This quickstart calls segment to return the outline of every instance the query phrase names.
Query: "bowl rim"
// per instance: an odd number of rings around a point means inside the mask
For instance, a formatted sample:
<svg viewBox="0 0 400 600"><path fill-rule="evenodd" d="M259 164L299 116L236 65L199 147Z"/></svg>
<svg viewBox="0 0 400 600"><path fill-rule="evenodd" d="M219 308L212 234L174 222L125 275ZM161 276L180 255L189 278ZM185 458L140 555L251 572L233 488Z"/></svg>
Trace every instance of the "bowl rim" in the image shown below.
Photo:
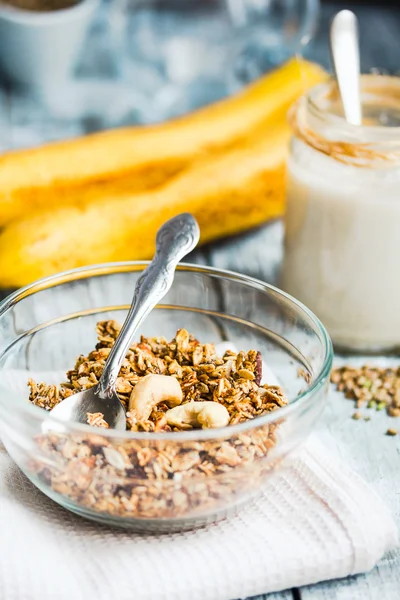
<svg viewBox="0 0 400 600"><path fill-rule="evenodd" d="M178 432L136 432L94 428L86 424L66 422L52 416L50 411L46 411L28 402L18 392L15 399L18 404L13 404L13 413L20 411L28 417L40 420L50 433L50 424L55 424L54 432L62 431L69 434L73 432L84 434L99 435L111 439L182 441L206 440L231 437L249 430L258 428L282 419L301 409L325 383L330 374L333 360L333 348L331 340L323 324L310 309L289 294L275 286L253 277L228 270L208 266L182 262L177 266L177 270L201 273L238 282L248 287L266 292L271 291L285 298L312 321L316 328L325 354L321 369L308 389L301 393L289 404L259 417L234 425L212 429L200 429ZM0 302L0 320L6 312L23 299L45 289L49 289L68 282L95 276L108 275L121 272L137 271L146 267L151 261L122 261L90 265L61 272L40 279L13 292ZM5 408L0 396L0 410ZM0 356L6 356L7 348Z"/></svg>

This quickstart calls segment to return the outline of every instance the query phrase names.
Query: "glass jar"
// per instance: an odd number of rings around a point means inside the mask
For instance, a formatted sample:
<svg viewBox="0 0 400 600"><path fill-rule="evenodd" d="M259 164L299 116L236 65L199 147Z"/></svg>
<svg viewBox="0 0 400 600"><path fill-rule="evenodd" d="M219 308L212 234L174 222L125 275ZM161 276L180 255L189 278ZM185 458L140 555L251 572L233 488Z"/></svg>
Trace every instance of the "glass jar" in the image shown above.
<svg viewBox="0 0 400 600"><path fill-rule="evenodd" d="M366 75L361 78L363 124L357 127L348 124L343 117L335 84L331 81L315 87L295 105L290 116L294 132L287 170L287 210L285 220L285 251L280 285L315 312L326 326L337 348L351 351L370 352L392 351L400 347L400 77Z"/></svg>

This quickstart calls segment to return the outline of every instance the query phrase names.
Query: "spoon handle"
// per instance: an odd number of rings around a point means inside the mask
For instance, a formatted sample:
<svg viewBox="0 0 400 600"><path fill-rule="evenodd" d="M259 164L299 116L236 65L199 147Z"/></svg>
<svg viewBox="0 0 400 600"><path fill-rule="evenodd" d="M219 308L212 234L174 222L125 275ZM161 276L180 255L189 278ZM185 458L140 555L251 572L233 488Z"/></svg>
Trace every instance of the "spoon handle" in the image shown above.
<svg viewBox="0 0 400 600"><path fill-rule="evenodd" d="M166 222L157 233L156 242L156 252L152 261L139 278L136 284L132 304L126 319L114 344L109 355L99 382L99 397L107 397L112 393L123 361L128 351L135 333L149 313L168 292L173 282L176 267L180 260L195 248L199 240L200 234L199 227L194 217L187 213L183 213Z"/></svg>
<svg viewBox="0 0 400 600"><path fill-rule="evenodd" d="M333 64L346 120L350 124L358 126L362 124L362 114L360 90L360 61L357 17L354 13L348 10L342 10L336 14L331 24L330 37L330 45Z"/></svg>

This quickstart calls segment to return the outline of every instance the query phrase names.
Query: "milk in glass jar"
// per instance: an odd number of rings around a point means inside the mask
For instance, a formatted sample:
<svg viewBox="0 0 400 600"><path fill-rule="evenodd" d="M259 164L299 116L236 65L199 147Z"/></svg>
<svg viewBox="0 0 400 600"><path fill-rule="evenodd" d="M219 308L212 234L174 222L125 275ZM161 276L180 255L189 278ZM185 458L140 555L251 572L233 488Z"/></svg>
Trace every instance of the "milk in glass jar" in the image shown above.
<svg viewBox="0 0 400 600"><path fill-rule="evenodd" d="M361 126L351 126L343 118L335 83L331 81L315 87L295 105L291 115L294 133L287 171L287 208L285 220L285 251L281 279L281 287L300 300L318 315L329 331L336 347L343 350L382 352L400 348L400 77L366 75L361 78L363 121Z"/></svg>

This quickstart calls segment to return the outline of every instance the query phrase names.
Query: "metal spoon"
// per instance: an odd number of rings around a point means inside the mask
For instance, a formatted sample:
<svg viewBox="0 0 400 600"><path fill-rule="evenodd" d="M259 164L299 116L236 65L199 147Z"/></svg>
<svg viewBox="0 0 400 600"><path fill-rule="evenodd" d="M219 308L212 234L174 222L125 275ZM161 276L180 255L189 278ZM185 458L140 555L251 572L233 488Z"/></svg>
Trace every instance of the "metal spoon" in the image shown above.
<svg viewBox="0 0 400 600"><path fill-rule="evenodd" d="M198 225L193 216L189 214L182 214L173 218L164 224L157 233L156 244L156 252L152 261L137 281L131 307L124 323L107 359L103 372L97 385L67 398L54 407L51 412L56 417L63 420L87 423L87 413L103 412L104 418L111 429L126 429L126 419L125 410L120 401L115 390L115 383L119 373L121 365L128 351L135 333L149 313L166 294L169 290L173 282L176 266L181 259L194 249L199 240L200 233Z"/></svg>
<svg viewBox="0 0 400 600"><path fill-rule="evenodd" d="M336 14L332 22L330 32L330 46L332 59L336 78L342 103L346 121L350 124L359 126L362 122L362 111L360 89L360 65L358 23L356 15L352 12L348 10L342 10Z"/></svg>

